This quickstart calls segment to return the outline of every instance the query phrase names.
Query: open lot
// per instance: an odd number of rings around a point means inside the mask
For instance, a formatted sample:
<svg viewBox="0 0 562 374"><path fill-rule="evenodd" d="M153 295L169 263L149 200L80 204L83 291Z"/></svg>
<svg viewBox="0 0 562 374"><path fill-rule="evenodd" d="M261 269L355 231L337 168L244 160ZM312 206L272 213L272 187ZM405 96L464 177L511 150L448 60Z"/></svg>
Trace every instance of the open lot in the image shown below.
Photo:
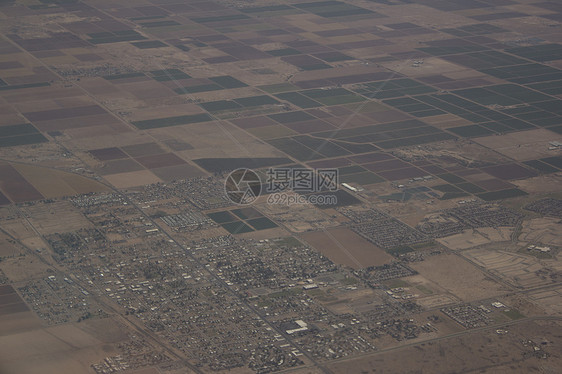
<svg viewBox="0 0 562 374"><path fill-rule="evenodd" d="M524 161L534 159L538 159L551 156L554 153L549 148L549 142L558 140L562 141L562 136L556 134L551 131L543 129L532 130L506 134L499 136L493 136L483 137L475 139L477 143L492 149L506 156L519 161Z"/></svg>
<svg viewBox="0 0 562 374"><path fill-rule="evenodd" d="M301 235L304 240L333 261L333 262L351 267L357 269L372 266L379 266L391 262L393 258L383 250L377 247L349 229L343 228L337 228L324 231L306 233Z"/></svg>
<svg viewBox="0 0 562 374"><path fill-rule="evenodd" d="M464 334L458 337L447 338L390 351L378 353L356 359L346 359L329 366L336 373L349 372L351 367L353 373L358 373L375 368L376 372L392 372L396 370L403 373L414 373L420 370L438 373L448 373L455 370L476 371L487 373L508 373L513 370L514 365L519 370L531 370L541 363L540 359L528 354L534 348L522 345L521 341L526 339L541 340L545 338L554 341L558 341L558 333L561 327L557 322L526 322L507 327L509 333L505 335L498 335L493 329L482 332ZM551 368L555 368L560 357L555 353L548 364ZM452 358L443 361L443 356ZM550 350L555 350L555 346L551 346Z"/></svg>
<svg viewBox="0 0 562 374"><path fill-rule="evenodd" d="M539 242L544 244L558 246L558 247L562 246L562 240L559 234L562 229L562 225L557 219L548 217L538 218L529 220L524 222L519 239L524 242Z"/></svg>
<svg viewBox="0 0 562 374"><path fill-rule="evenodd" d="M507 291L507 288L496 282L467 261L460 257L452 254L442 254L444 255L433 256L422 262L417 264L413 264L412 268L419 272L423 277L428 279L437 284L448 292L464 301L469 301L491 297Z"/></svg>
<svg viewBox="0 0 562 374"><path fill-rule="evenodd" d="M41 235L47 235L59 232L68 232L77 230L83 228L88 228L92 226L85 216L75 209L69 201L60 201L54 203L37 205L26 208L24 211L32 217L31 222Z"/></svg>
<svg viewBox="0 0 562 374"><path fill-rule="evenodd" d="M499 276L507 282L517 287L524 288L530 288L553 283L550 274L555 274L562 269L562 264L554 260L540 260L529 255L508 252L499 250L493 251L482 249L476 249L463 252L463 256L489 271Z"/></svg>
<svg viewBox="0 0 562 374"><path fill-rule="evenodd" d="M47 328L43 328L34 324L34 320L30 318L25 328L0 336L0 345L2 349L0 355L2 362L2 372L9 374L14 373L31 373L39 370L45 373L59 373L86 372L90 370L89 362L101 360L106 357L116 353L115 348L106 341L100 340L85 331L78 325L59 326ZM21 324L21 320L5 319L3 324L10 322L14 324Z"/></svg>
<svg viewBox="0 0 562 374"><path fill-rule="evenodd" d="M461 250L495 242L502 242L509 241L513 232L513 228L504 227L496 228L486 227L488 228L481 228L473 230L467 230L458 234L448 236L444 238L439 238L438 242L449 248L456 250Z"/></svg>

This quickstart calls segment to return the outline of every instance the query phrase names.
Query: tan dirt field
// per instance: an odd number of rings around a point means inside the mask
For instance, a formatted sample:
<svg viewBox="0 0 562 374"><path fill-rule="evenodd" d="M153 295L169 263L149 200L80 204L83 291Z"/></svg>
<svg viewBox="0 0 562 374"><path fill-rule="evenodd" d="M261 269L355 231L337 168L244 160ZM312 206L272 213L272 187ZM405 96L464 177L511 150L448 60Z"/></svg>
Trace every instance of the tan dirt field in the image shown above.
<svg viewBox="0 0 562 374"><path fill-rule="evenodd" d="M357 269L372 266L378 266L383 265L392 261L393 257L347 228L337 228L324 231L305 233L300 236L316 249L336 263L348 266Z"/></svg>
<svg viewBox="0 0 562 374"><path fill-rule="evenodd" d="M98 182L81 176L61 171L34 166L21 164L12 164L12 166L46 198L51 198L67 196L92 192L101 192L108 191L109 188Z"/></svg>
<svg viewBox="0 0 562 374"><path fill-rule="evenodd" d="M513 230L512 228L502 227L504 228L481 228L473 230L467 230L461 233L453 235L443 238L437 239L438 242L447 247L454 250L460 250L475 247L480 245L487 244L494 242L498 242L509 241Z"/></svg>
<svg viewBox="0 0 562 374"><path fill-rule="evenodd" d="M412 264L411 267L417 271L424 277L437 284L463 301L471 301L495 296L507 291L506 288L485 275L485 274L465 260L452 254L444 254L431 257L422 262Z"/></svg>
<svg viewBox="0 0 562 374"><path fill-rule="evenodd" d="M47 328L24 331L8 335L0 336L0 371L4 374L27 374L42 373L49 374L84 373L89 372L91 363L100 361L109 356L117 354L111 345L106 344L83 331L76 325L62 325Z"/></svg>
<svg viewBox="0 0 562 374"><path fill-rule="evenodd" d="M115 187L120 189L121 188L127 188L145 185L155 183L162 182L161 180L148 170L140 170L142 171L130 172L108 175L104 178Z"/></svg>
<svg viewBox="0 0 562 374"><path fill-rule="evenodd" d="M526 221L523 222L523 226L521 230L521 233L518 239L524 242L528 242L531 244L540 243L548 245L562 246L562 237L560 234L562 231L562 225L559 219L550 217L545 217L541 218L537 218Z"/></svg>
<svg viewBox="0 0 562 374"><path fill-rule="evenodd" d="M47 204L37 204L23 209L31 216L30 221L37 230L43 235L52 234L58 232L68 232L77 230L83 228L88 228L92 226L90 222L86 219L84 215L75 208L70 201L58 201L58 202Z"/></svg>
<svg viewBox="0 0 562 374"><path fill-rule="evenodd" d="M523 131L509 134L488 136L475 139L475 142L492 149L506 156L514 159L520 161L532 159L537 159L556 155L559 152L548 149L550 141L562 141L562 136L554 134L553 132L545 129L537 129L535 130Z"/></svg>

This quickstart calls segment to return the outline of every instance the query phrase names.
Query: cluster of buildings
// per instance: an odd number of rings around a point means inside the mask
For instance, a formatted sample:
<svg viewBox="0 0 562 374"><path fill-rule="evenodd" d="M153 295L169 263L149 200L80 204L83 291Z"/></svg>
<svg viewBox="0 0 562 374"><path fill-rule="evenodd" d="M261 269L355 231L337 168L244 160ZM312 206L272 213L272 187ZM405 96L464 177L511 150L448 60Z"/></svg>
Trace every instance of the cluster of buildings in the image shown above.
<svg viewBox="0 0 562 374"><path fill-rule="evenodd" d="M359 270L355 272L360 278L364 279L367 283L373 287L379 287L380 282L392 279L406 277L417 274L417 272L401 262L392 262L392 263L379 266L374 266Z"/></svg>
<svg viewBox="0 0 562 374"><path fill-rule="evenodd" d="M404 289L385 287L386 281L416 274L407 264L407 259L355 271L335 264L320 253L292 237L255 239L216 234L217 227L200 209L210 190L211 179L199 178L193 181L146 186L146 192L133 192L126 196L110 193L79 196L71 199L74 208L81 212L89 223L86 227L72 231L51 234L46 237L55 259L68 269L68 274L54 274L21 286L20 291L39 316L54 324L104 317L117 311L127 318L139 321L155 336L184 354L193 367L217 371L248 367L258 373L266 373L301 366L305 361L336 359L376 350L380 339L388 336L398 341L436 332L433 323L412 318L423 309L414 300L419 296ZM429 236L375 209L338 208L352 222L350 227L380 247L388 249L427 241ZM175 360L148 344L136 350L148 360L133 356L134 349L124 345L120 355L107 358L93 367L97 373L110 373L131 368L131 361L170 366ZM465 206L445 213L464 222L513 222L518 217L507 211L480 206ZM485 325L490 322L486 312L470 304L442 309L444 313L467 328ZM338 310L340 302L354 299L355 292L372 295ZM116 309L109 310L98 299L111 299ZM423 261L422 251L410 261ZM216 199L210 206L214 209L223 205Z"/></svg>
<svg viewBox="0 0 562 374"><path fill-rule="evenodd" d="M388 249L406 245L411 245L426 242L430 239L425 234L409 226L395 218L380 211L374 209L364 210L355 210L351 208L341 208L340 212L352 220L351 229L371 242L381 248Z"/></svg>
<svg viewBox="0 0 562 374"><path fill-rule="evenodd" d="M549 216L558 218L562 218L562 200L558 199L550 198L540 200L536 201L526 206L525 205L525 209L545 216Z"/></svg>
<svg viewBox="0 0 562 374"><path fill-rule="evenodd" d="M486 227L512 227L516 226L521 222L523 215L511 209L498 205L470 202L451 209L446 210L430 217L424 219L418 226L419 230L431 237L438 238L460 233L467 229Z"/></svg>
<svg viewBox="0 0 562 374"><path fill-rule="evenodd" d="M442 308L441 311L466 328L474 328L487 326L494 321L487 315L491 313L491 310L483 306L475 306L468 304L465 304Z"/></svg>
<svg viewBox="0 0 562 374"><path fill-rule="evenodd" d="M53 325L71 322L80 322L92 318L100 318L108 315L90 294L88 291L78 285L70 278L65 276L61 273L30 281L18 288L18 290L25 300L39 317L46 321L48 325Z"/></svg>

